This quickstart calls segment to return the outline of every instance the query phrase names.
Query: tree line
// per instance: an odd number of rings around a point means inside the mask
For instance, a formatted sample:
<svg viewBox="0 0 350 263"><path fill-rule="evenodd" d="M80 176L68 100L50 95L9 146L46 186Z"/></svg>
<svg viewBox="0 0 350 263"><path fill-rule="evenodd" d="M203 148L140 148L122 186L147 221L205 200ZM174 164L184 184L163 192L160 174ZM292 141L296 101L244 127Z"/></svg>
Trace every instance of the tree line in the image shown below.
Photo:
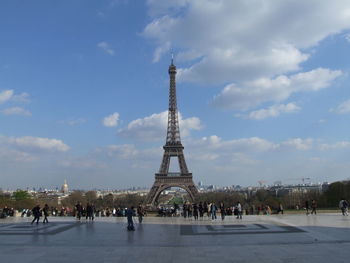
<svg viewBox="0 0 350 263"><path fill-rule="evenodd" d="M340 200L344 198L350 202L350 181L342 181L330 184L328 189L322 193L318 191L299 192L291 193L281 196L276 195L276 192L264 189L260 189L253 193L245 192L215 192L199 193L196 198L196 202L218 203L223 202L228 206L234 205L239 201L242 205L259 207L260 206L268 205L272 208L278 208L281 203L285 209L295 209L297 206L302 208L306 201L316 200L318 208L337 208ZM10 194L8 194L0 191L0 207L10 207L20 211L23 209L30 209L37 204L43 205L47 204L51 207L57 207L61 206L73 208L79 201L84 205L92 202L97 210L116 207L124 208L132 206L136 207L144 201L145 197L135 194L128 194L118 195L108 194L104 196L97 196L96 191L86 191L88 192L76 191L72 192L69 196L61 200L60 206L57 198L49 198L44 195L33 196L25 190L18 190Z"/></svg>

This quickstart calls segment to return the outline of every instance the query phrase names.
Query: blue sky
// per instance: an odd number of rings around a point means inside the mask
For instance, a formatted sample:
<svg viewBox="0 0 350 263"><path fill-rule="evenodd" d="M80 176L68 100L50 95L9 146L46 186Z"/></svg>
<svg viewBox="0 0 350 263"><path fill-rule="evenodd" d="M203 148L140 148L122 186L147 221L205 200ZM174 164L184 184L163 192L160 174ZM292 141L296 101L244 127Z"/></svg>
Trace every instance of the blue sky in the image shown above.
<svg viewBox="0 0 350 263"><path fill-rule="evenodd" d="M177 70L178 105L181 115L180 126L187 164L196 181L219 185L257 185L257 181L297 183L305 176L316 182L341 180L349 178L350 128L349 56L350 46L350 3L346 1L275 1L165 0L133 1L129 0L83 1L14 1L0 2L0 168L1 188L52 187L60 186L65 178L72 188L123 188L133 186L151 186L160 164L165 139L169 81L167 71L173 51Z"/></svg>

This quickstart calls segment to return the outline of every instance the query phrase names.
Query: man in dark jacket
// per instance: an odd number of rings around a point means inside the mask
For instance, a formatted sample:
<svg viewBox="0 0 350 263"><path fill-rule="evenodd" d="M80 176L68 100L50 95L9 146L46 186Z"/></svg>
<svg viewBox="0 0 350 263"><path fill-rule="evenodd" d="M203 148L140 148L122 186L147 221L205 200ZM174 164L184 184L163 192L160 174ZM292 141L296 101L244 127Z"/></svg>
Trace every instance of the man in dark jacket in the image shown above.
<svg viewBox="0 0 350 263"><path fill-rule="evenodd" d="M134 231L135 230L133 222L133 218L131 217L135 216L135 213L134 208L132 205L128 210L127 208L126 215L128 224L127 229L130 230Z"/></svg>
<svg viewBox="0 0 350 263"><path fill-rule="evenodd" d="M49 208L48 204L45 204L44 208L43 209L44 218L43 223L48 223L48 218L47 218L49 215Z"/></svg>
<svg viewBox="0 0 350 263"><path fill-rule="evenodd" d="M35 206L32 210L34 218L31 223L32 225L36 220L36 224L38 224L41 214L40 206L39 204Z"/></svg>
<svg viewBox="0 0 350 263"><path fill-rule="evenodd" d="M82 215L83 208L81 202L78 202L75 207L76 209L76 216L78 220L80 220Z"/></svg>
<svg viewBox="0 0 350 263"><path fill-rule="evenodd" d="M93 204L87 203L86 210L86 219L92 220L93 222L94 218L94 208Z"/></svg>

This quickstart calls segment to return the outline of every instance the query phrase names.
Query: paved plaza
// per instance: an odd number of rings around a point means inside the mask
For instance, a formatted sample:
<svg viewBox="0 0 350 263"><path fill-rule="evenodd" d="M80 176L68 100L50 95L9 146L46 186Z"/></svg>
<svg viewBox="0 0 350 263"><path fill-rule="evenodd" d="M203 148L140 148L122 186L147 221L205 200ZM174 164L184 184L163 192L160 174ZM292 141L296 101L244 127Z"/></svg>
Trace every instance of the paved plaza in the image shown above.
<svg viewBox="0 0 350 263"><path fill-rule="evenodd" d="M126 231L126 218L97 218L95 222L77 221L73 218L49 218L50 224L30 225L31 218L11 218L0 220L0 262L176 262L299 262L348 262L350 258L350 217L345 217L339 214L320 214L318 215L284 215L262 216L245 216L241 221L229 215L223 222L219 219L213 221L206 218L202 221L180 218L170 218L146 217L141 225L136 223L136 231L132 232Z"/></svg>

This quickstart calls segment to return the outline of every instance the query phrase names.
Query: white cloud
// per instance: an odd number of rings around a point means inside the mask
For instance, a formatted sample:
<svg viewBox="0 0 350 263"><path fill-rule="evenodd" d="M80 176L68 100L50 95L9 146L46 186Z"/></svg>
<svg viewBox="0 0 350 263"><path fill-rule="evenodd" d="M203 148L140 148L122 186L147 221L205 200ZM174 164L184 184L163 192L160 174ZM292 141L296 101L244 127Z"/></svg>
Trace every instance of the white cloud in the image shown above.
<svg viewBox="0 0 350 263"><path fill-rule="evenodd" d="M104 41L103 42L99 42L97 45L97 47L98 47L110 55L114 56L115 54L115 53L114 49L111 48L109 43L108 43Z"/></svg>
<svg viewBox="0 0 350 263"><path fill-rule="evenodd" d="M23 93L17 95L17 94L12 97L12 101L22 103L26 103L30 102L30 97L29 99L30 95L27 93L23 92Z"/></svg>
<svg viewBox="0 0 350 263"><path fill-rule="evenodd" d="M87 169L103 169L106 167L105 164L96 160L80 158L76 158L78 159L71 159L63 160L60 164L64 167L70 168Z"/></svg>
<svg viewBox="0 0 350 263"><path fill-rule="evenodd" d="M320 144L319 147L321 150L344 149L350 149L350 142L348 141L339 141L341 142L337 142L332 144Z"/></svg>
<svg viewBox="0 0 350 263"><path fill-rule="evenodd" d="M170 43L168 42L167 41L164 45L157 47L154 53L153 62L154 63L158 62L163 54L169 51L170 47Z"/></svg>
<svg viewBox="0 0 350 263"><path fill-rule="evenodd" d="M133 144L122 144L120 145L110 145L103 147L101 147L96 150L97 156L103 156L110 160L130 160L134 163L145 163L154 162L158 163L154 167L158 167L163 151L162 147L155 148L151 148L139 149Z"/></svg>
<svg viewBox="0 0 350 263"><path fill-rule="evenodd" d="M56 139L43 138L39 137L26 136L22 137L10 137L0 136L0 143L2 142L8 145L13 146L26 151L26 150L30 151L31 150L41 150L53 152L64 152L68 151L70 147L64 143L60 140Z"/></svg>
<svg viewBox="0 0 350 263"><path fill-rule="evenodd" d="M345 114L350 113L350 99L348 100L347 100L341 103L334 109L330 109L330 112L334 112L338 114Z"/></svg>
<svg viewBox="0 0 350 263"><path fill-rule="evenodd" d="M153 114L149 116L131 121L126 128L121 129L117 132L121 135L125 137L133 138L144 141L157 141L166 139L166 134L168 115L168 111L164 111L164 112ZM186 118L188 119L183 119L181 114L179 112L179 118L180 134L184 137L188 136L191 130L198 130L202 129L200 119L196 117Z"/></svg>
<svg viewBox="0 0 350 263"><path fill-rule="evenodd" d="M110 145L106 147L108 152L108 155L111 156L117 156L124 159L128 159L136 157L139 153L139 152L134 145L130 144L126 144L122 145Z"/></svg>
<svg viewBox="0 0 350 263"><path fill-rule="evenodd" d="M265 1L255 0L248 3L244 0L231 1L189 0L176 1L164 0L151 0L147 3L152 20L144 29L144 36L155 41L156 45L160 47L167 43L178 49L180 53L187 53L198 54L202 59L195 61L186 68L179 69L179 79L207 83L217 83L240 82L263 77L269 78L300 69L300 64L309 58L309 54L304 53L305 48L316 46L321 40L350 28L350 2L346 0L330 1L311 0L307 1L295 1L291 0L281 1ZM189 61L193 59L190 55Z"/></svg>
<svg viewBox="0 0 350 263"><path fill-rule="evenodd" d="M117 112L114 113L104 118L102 122L104 126L109 127L116 127L118 125L119 117L119 113Z"/></svg>
<svg viewBox="0 0 350 263"><path fill-rule="evenodd" d="M226 109L243 110L247 110L258 106L263 103L272 101L275 102L280 102L289 98L293 93L300 92L305 92L316 91L330 86L332 81L334 80L342 74L342 72L338 70L332 70L321 68L320 68L307 72L295 74L289 77L283 75L273 79L262 78L257 80L244 83L242 87L238 87L234 84L227 85L219 94L214 97L213 102L214 105L220 108Z"/></svg>
<svg viewBox="0 0 350 263"><path fill-rule="evenodd" d="M8 101L13 97L14 93L14 91L12 90L3 90L5 91L1 91L0 94L0 104L4 103Z"/></svg>
<svg viewBox="0 0 350 263"><path fill-rule="evenodd" d="M270 107L266 109L262 109L250 112L250 113L246 115L238 114L235 116L255 120L262 120L267 118L276 117L280 115L282 113L295 113L301 110L301 108L294 103L289 103L287 104L278 104L271 106Z"/></svg>
<svg viewBox="0 0 350 263"><path fill-rule="evenodd" d="M310 150L313 146L313 144L314 140L310 138L306 139L296 138L292 139L290 139L286 141L282 142L280 147L285 147L298 150Z"/></svg>
<svg viewBox="0 0 350 263"><path fill-rule="evenodd" d="M213 135L208 137L204 137L198 140L194 140L186 141L190 148L195 150L199 150L199 152L203 152L207 154L209 153L223 155L221 154L231 153L264 152L274 150L278 148L278 144L273 143L261 138L257 137L245 138L229 140L222 140L219 136Z"/></svg>
<svg viewBox="0 0 350 263"><path fill-rule="evenodd" d="M0 159L9 162L15 161L16 162L31 162L37 160L38 158L32 154L14 149L4 148L0 147Z"/></svg>
<svg viewBox="0 0 350 263"><path fill-rule="evenodd" d="M10 107L12 108L8 108L1 111L2 114L7 115L17 115L28 116L32 116L31 112L23 108L19 107Z"/></svg>
<svg viewBox="0 0 350 263"><path fill-rule="evenodd" d="M347 34L344 36L346 40L350 43L350 34Z"/></svg>
<svg viewBox="0 0 350 263"><path fill-rule="evenodd" d="M255 163L258 161L254 156L264 157L274 153L282 154L283 153L297 151L303 151L315 149L320 147L314 139L310 138L305 139L299 138L294 138L279 142L274 142L258 137L242 138L229 140L225 140L213 134L212 136L204 137L200 139L185 140L185 147L190 153L189 158L196 160L208 160L206 161L215 160L219 161L230 160L245 160Z"/></svg>
<svg viewBox="0 0 350 263"><path fill-rule="evenodd" d="M29 94L24 92L20 94L15 94L14 90L10 89L11 90L6 90L0 91L0 104L11 101L21 103L30 102L29 95Z"/></svg>

